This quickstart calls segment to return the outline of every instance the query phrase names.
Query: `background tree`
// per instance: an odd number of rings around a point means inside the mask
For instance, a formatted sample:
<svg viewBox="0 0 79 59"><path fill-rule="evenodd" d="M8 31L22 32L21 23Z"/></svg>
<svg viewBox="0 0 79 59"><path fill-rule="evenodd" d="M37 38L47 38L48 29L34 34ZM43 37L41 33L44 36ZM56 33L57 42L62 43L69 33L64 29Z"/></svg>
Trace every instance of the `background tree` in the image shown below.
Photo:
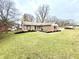
<svg viewBox="0 0 79 59"><path fill-rule="evenodd" d="M25 21L30 22L34 22L34 17L30 14L24 14L22 17L22 22Z"/></svg>
<svg viewBox="0 0 79 59"><path fill-rule="evenodd" d="M7 28L9 27L11 21L9 20L15 18L16 15L17 17L17 10L14 6L14 5L13 1L9 0L0 0L0 19L2 22L2 23L7 25ZM10 22L9 23L9 21L10 21ZM6 29L6 30L7 30L7 29Z"/></svg>
<svg viewBox="0 0 79 59"><path fill-rule="evenodd" d="M36 14L37 23L38 22L43 22L41 23L45 22L46 19L48 15L49 11L49 6L47 5L42 5L44 6L40 6L37 11Z"/></svg>
<svg viewBox="0 0 79 59"><path fill-rule="evenodd" d="M49 23L47 22L51 23L55 23L59 25L60 26L64 26L75 25L74 21L71 19L60 19L55 16L48 16L47 21L45 22Z"/></svg>

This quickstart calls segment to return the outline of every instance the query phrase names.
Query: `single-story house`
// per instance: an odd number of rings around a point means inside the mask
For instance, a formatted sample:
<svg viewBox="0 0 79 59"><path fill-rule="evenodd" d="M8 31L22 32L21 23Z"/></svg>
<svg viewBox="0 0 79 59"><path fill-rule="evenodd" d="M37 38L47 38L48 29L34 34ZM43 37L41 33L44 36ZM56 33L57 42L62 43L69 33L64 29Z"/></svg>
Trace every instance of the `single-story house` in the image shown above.
<svg viewBox="0 0 79 59"><path fill-rule="evenodd" d="M29 22L24 22L20 25L22 26L22 31L30 31L28 30L32 31L31 30L35 31L39 31L50 32L57 31L58 29L58 25L57 24L47 23L41 23Z"/></svg>

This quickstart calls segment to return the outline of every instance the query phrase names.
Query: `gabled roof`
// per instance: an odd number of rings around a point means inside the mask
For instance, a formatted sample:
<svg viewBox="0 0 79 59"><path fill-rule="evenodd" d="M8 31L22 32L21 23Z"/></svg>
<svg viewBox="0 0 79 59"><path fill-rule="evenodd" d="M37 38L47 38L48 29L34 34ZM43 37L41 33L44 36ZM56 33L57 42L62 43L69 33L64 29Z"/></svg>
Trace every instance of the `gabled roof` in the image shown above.
<svg viewBox="0 0 79 59"><path fill-rule="evenodd" d="M49 26L52 25L59 26L57 24L51 23L40 23L32 22L28 22L24 21L23 24L24 25L34 25L38 26L49 25Z"/></svg>

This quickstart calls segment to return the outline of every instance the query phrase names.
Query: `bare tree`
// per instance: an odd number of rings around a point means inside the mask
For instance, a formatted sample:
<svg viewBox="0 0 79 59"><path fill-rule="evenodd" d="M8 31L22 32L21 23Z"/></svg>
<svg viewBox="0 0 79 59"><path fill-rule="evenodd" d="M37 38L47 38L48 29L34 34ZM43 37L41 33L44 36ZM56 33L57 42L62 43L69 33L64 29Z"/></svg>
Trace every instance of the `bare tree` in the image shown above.
<svg viewBox="0 0 79 59"><path fill-rule="evenodd" d="M13 1L9 0L0 0L0 19L4 24L8 25L9 24L9 20L13 18L15 18L16 14L17 14L16 11L17 10L14 6L14 5Z"/></svg>
<svg viewBox="0 0 79 59"><path fill-rule="evenodd" d="M30 14L24 14L22 17L21 22L25 21L29 22L33 22L34 21L34 17Z"/></svg>
<svg viewBox="0 0 79 59"><path fill-rule="evenodd" d="M74 25L74 21L71 20L73 19L60 19L55 16L49 16L47 20L47 22L59 24L57 25L62 26Z"/></svg>
<svg viewBox="0 0 79 59"><path fill-rule="evenodd" d="M41 23L45 22L46 19L48 15L49 11L49 6L47 5L42 5L44 6L40 6L37 11L36 14L37 23L38 22L43 22Z"/></svg>

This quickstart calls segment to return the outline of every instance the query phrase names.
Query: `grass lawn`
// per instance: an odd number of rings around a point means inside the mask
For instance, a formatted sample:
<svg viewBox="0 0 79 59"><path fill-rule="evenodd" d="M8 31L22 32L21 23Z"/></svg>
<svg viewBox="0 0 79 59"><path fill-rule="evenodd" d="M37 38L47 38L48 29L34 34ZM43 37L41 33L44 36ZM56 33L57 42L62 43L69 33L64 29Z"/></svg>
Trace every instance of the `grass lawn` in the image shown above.
<svg viewBox="0 0 79 59"><path fill-rule="evenodd" d="M79 30L77 29L75 30L65 30L60 32L52 33L35 32L24 33L22 34L17 34L9 33L9 35L3 39L0 39L0 59L79 59Z"/></svg>

